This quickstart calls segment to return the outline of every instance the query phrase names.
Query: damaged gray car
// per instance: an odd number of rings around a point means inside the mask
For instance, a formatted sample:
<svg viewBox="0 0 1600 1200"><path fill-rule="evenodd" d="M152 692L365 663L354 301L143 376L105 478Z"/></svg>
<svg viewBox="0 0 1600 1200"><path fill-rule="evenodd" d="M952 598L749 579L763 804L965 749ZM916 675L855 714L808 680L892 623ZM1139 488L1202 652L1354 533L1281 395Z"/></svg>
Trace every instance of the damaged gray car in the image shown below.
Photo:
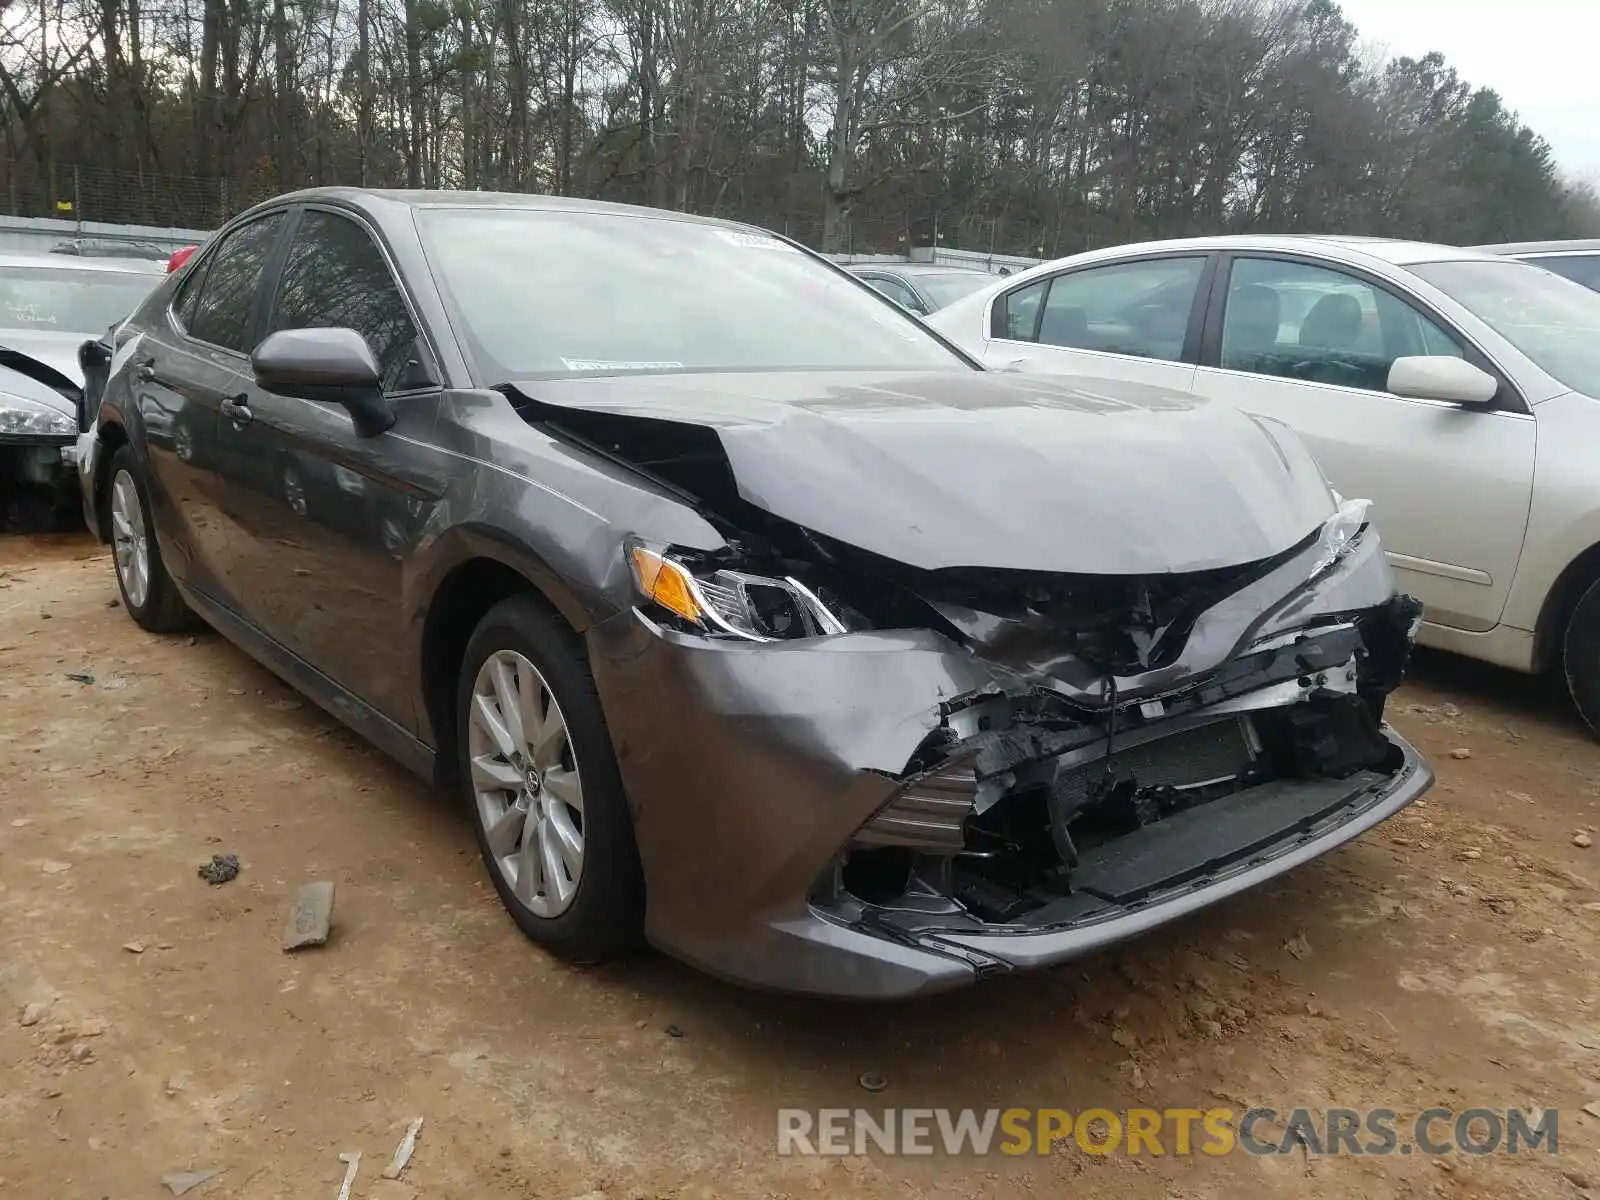
<svg viewBox="0 0 1600 1200"><path fill-rule="evenodd" d="M281 197L234 220L117 331L93 433L78 456L87 517L111 545L125 610L145 630L177 631L197 615L406 765L462 796L494 887L524 932L564 958L596 962L643 940L731 980L800 992L876 998L921 994L1072 958L1241 892L1360 835L1423 793L1432 774L1382 714L1404 674L1419 608L1396 591L1364 503L1337 498L1292 432L1211 401L1152 388L984 371L899 308L810 252L760 230L680 214L531 196L320 190ZM336 795L296 799L305 815Z"/></svg>

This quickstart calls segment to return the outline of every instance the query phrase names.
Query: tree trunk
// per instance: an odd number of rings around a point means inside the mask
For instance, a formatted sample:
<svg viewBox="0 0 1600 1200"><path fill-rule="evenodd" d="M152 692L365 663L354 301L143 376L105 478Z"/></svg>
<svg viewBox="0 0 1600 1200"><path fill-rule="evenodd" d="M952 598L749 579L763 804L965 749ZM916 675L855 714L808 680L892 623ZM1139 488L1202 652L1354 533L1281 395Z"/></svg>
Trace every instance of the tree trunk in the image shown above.
<svg viewBox="0 0 1600 1200"><path fill-rule="evenodd" d="M290 191L297 176L297 149L294 126L295 82L295 65L289 33L285 0L274 0L272 16L275 42L274 119L275 161L279 191Z"/></svg>
<svg viewBox="0 0 1600 1200"><path fill-rule="evenodd" d="M406 143L407 186L414 189L422 187L424 156L426 152L426 98L423 91L422 56L422 37L416 0L405 0L404 15L405 27L406 87L409 110L409 128Z"/></svg>

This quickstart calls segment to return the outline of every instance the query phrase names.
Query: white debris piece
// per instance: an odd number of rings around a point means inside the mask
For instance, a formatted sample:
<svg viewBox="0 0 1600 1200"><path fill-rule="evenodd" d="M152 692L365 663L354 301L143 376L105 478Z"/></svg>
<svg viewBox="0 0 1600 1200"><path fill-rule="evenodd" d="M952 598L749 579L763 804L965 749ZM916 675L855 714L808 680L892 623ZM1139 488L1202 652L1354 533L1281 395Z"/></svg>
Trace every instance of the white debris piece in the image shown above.
<svg viewBox="0 0 1600 1200"><path fill-rule="evenodd" d="M206 1170L172 1173L162 1177L161 1182L176 1196L181 1196L221 1173L221 1169L206 1169Z"/></svg>
<svg viewBox="0 0 1600 1200"><path fill-rule="evenodd" d="M423 1123L423 1118L419 1116L411 1121L406 1134L397 1148L390 1164L382 1173L384 1179L397 1179L408 1163L414 1151L417 1138Z"/></svg>
<svg viewBox="0 0 1600 1200"><path fill-rule="evenodd" d="M339 1160L348 1164L338 1196L338 1200L349 1200L352 1187L359 1169L361 1158L361 1151L349 1151L339 1153Z"/></svg>

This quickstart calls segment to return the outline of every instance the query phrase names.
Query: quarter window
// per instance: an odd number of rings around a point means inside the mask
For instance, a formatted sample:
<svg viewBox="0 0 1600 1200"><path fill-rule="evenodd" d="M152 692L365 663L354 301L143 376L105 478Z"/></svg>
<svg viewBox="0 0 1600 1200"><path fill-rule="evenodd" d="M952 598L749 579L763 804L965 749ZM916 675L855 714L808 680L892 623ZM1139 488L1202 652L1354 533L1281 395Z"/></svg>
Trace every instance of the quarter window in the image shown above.
<svg viewBox="0 0 1600 1200"><path fill-rule="evenodd" d="M283 220L281 211L258 219L231 232L220 245L205 268L204 279L198 281L198 292L191 306L187 295L180 300L180 314L190 335L202 341L243 353L249 352L250 319L261 279Z"/></svg>
<svg viewBox="0 0 1600 1200"><path fill-rule="evenodd" d="M1112 264L1075 271L1018 290L1006 297L1003 328L1009 338L1049 345L1173 361L1180 360L1205 260L1198 256Z"/></svg>
<svg viewBox="0 0 1600 1200"><path fill-rule="evenodd" d="M385 391L401 390L424 383L415 369L419 358L416 327L385 259L366 230L350 219L316 209L304 213L291 243L268 325L269 333L284 329L349 327L363 335L378 362Z"/></svg>
<svg viewBox="0 0 1600 1200"><path fill-rule="evenodd" d="M1328 268L1289 261L1241 258L1232 265L1223 320L1220 366L1235 370L1374 391L1386 391L1389 370L1395 358L1418 355L1464 357L1462 342L1406 302L1359 277Z"/></svg>

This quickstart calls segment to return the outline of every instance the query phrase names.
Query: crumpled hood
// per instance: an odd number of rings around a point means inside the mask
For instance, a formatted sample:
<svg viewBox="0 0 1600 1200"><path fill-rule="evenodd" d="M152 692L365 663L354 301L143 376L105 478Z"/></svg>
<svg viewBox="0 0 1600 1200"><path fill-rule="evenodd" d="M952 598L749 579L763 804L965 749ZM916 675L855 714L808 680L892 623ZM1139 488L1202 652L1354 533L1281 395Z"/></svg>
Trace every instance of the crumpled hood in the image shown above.
<svg viewBox="0 0 1600 1200"><path fill-rule="evenodd" d="M83 379L78 357L78 351L83 342L98 335L81 333L41 332L32 330L0 329L0 347L4 347L38 360L81 387Z"/></svg>
<svg viewBox="0 0 1600 1200"><path fill-rule="evenodd" d="M66 383L82 388L83 374L78 359L78 349L89 335L0 328L0 392L18 395L46 404L70 415L76 415L76 405L43 379L36 378L26 365L19 366L15 359L8 363L6 359L14 355L30 359L62 377Z"/></svg>
<svg viewBox="0 0 1600 1200"><path fill-rule="evenodd" d="M1333 494L1303 444L1287 427L1199 397L1135 383L986 372L949 371L908 376L878 373L806 373L659 375L533 381L511 385L526 417L566 427L637 463L650 463L656 421L713 430L741 497L759 508L846 543L917 568L969 567L1118 575L1195 571L1264 560L1300 542L1334 512ZM676 470L671 479L695 491L691 476ZM601 416L592 431L585 428L585 413Z"/></svg>

